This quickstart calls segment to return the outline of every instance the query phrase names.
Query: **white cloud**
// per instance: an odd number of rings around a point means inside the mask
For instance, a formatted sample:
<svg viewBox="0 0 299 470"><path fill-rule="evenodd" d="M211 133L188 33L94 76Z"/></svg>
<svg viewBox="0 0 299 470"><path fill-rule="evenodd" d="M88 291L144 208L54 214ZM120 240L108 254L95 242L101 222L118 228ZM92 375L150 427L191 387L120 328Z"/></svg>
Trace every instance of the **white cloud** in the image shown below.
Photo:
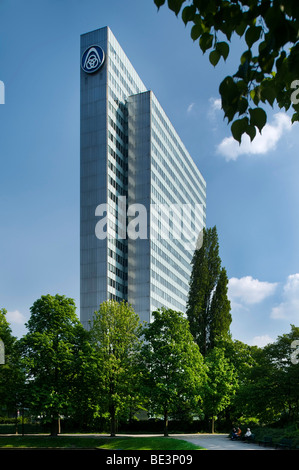
<svg viewBox="0 0 299 470"><path fill-rule="evenodd" d="M209 99L210 104L208 112L208 116L211 120L215 119L215 113L221 109L221 99L219 98L213 98L213 97Z"/></svg>
<svg viewBox="0 0 299 470"><path fill-rule="evenodd" d="M259 336L255 336L251 342L251 345L254 346L254 345L259 347L262 348L269 344L274 342L274 339L267 335L263 335Z"/></svg>
<svg viewBox="0 0 299 470"><path fill-rule="evenodd" d="M26 320L23 314L17 310L11 312L7 312L6 317L8 322L11 323L19 324L23 324Z"/></svg>
<svg viewBox="0 0 299 470"><path fill-rule="evenodd" d="M236 160L240 155L261 154L265 154L275 149L278 142L285 132L289 131L292 127L291 120L287 114L281 112L274 115L274 120L272 124L267 123L263 129L261 134L257 131L255 139L251 142L248 135L243 135L241 145L231 136L224 139L222 141L217 148L217 152L224 156L227 161Z"/></svg>
<svg viewBox="0 0 299 470"><path fill-rule="evenodd" d="M277 306L272 308L271 314L272 319L286 319L299 322L299 273L295 274L289 275L283 289L283 301Z"/></svg>
<svg viewBox="0 0 299 470"><path fill-rule="evenodd" d="M188 107L187 109L187 113L190 113L194 107L195 103L191 103Z"/></svg>
<svg viewBox="0 0 299 470"><path fill-rule="evenodd" d="M228 296L231 301L236 303L238 301L245 304L254 304L258 303L262 301L269 296L273 294L277 286L277 283L272 283L260 281L258 279L254 279L250 276L246 276L239 279L237 278L231 278L229 281L228 292Z"/></svg>

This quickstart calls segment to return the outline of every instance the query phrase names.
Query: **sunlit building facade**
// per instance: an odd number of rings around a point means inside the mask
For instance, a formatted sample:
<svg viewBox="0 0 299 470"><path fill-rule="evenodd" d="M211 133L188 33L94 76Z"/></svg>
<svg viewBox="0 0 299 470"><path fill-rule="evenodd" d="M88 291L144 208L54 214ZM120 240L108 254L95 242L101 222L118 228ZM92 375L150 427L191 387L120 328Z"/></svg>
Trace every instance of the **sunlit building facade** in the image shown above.
<svg viewBox="0 0 299 470"><path fill-rule="evenodd" d="M105 27L81 36L80 192L80 320L86 328L101 303L107 299L124 300L130 302L142 321L151 321L151 312L162 306L185 312L188 291L192 256L197 238L205 224L206 202L206 185L205 181L152 91L147 89L109 28Z"/></svg>

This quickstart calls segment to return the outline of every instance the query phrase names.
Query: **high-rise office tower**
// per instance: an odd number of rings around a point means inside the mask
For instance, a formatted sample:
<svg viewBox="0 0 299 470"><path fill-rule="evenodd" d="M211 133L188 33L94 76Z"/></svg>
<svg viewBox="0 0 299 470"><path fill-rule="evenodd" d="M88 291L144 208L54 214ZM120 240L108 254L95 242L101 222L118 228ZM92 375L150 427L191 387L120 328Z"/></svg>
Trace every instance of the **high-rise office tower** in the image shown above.
<svg viewBox="0 0 299 470"><path fill-rule="evenodd" d="M152 91L148 91L109 28L105 27L81 36L81 75L80 212L80 320L86 328L101 303L107 299L124 300L130 302L142 321L151 321L151 312L163 306L184 312L188 293L192 254L199 235L205 223L206 197L206 183L164 111Z"/></svg>

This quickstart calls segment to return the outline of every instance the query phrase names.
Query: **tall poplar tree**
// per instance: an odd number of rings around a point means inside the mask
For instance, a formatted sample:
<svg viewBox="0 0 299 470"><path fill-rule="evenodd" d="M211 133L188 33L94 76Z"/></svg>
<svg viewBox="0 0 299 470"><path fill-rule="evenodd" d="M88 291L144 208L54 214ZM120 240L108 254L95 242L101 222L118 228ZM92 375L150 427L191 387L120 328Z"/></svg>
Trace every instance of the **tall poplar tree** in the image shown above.
<svg viewBox="0 0 299 470"><path fill-rule="evenodd" d="M218 236L216 226L209 228L204 228L202 246L195 250L192 261L192 271L190 281L190 286L186 312L190 325L190 330L204 357L215 345L217 337L226 337L229 333L229 329L231 321L230 308L230 303L227 297L227 287L228 281L225 269L221 267L221 260L219 254L219 247Z"/></svg>

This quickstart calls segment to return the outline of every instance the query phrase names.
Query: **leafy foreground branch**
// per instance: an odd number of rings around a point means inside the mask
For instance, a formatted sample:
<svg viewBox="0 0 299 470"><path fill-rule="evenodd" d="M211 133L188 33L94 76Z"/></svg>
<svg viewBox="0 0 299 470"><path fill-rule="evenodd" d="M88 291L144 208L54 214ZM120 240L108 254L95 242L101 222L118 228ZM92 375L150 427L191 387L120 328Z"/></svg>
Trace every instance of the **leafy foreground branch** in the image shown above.
<svg viewBox="0 0 299 470"><path fill-rule="evenodd" d="M240 143L243 135L247 134L252 141L256 135L257 131L261 132L267 121L267 116L264 105L273 107L275 103L282 109L288 110L292 108L292 123L299 121L299 0L211 0L167 0L168 6L177 16L181 13L182 20L186 26L190 26L190 36L193 41L198 41L199 47L205 55L209 50L209 61L215 68L221 59L226 61L230 53L230 44L234 34L240 39L244 40L245 49L240 58L239 68L224 78L219 87L224 115L232 124L231 131L234 138ZM153 0L159 9L165 4L166 0Z"/></svg>

